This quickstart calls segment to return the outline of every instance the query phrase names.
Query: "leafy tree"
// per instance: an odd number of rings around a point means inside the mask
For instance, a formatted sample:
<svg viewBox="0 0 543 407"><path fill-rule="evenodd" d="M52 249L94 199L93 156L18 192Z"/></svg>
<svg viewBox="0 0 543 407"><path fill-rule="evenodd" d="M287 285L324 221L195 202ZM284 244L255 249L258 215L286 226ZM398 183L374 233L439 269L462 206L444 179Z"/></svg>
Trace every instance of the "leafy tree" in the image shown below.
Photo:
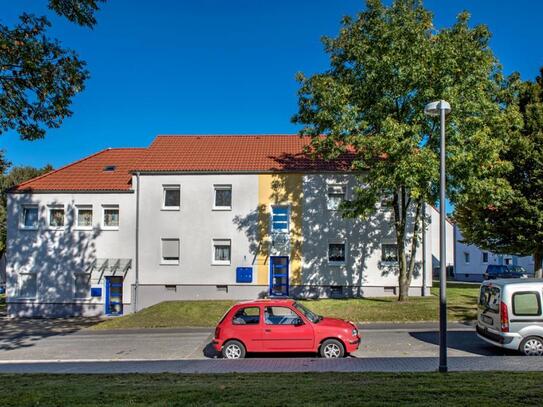
<svg viewBox="0 0 543 407"><path fill-rule="evenodd" d="M72 114L69 108L74 96L84 88L84 84L89 75L84 63L73 50L63 48L59 40L47 38L47 28L51 25L46 18L24 13L20 16L20 22L12 28L0 23L0 134L10 130L16 130L22 139L29 140L43 138L47 128L58 128L64 119ZM91 27L96 23L94 14L98 9L98 3L106 0L49 0L49 7L58 14L80 25Z"/></svg>
<svg viewBox="0 0 543 407"><path fill-rule="evenodd" d="M2 170L0 174L0 259L3 255L6 248L6 235L7 227L6 223L7 219L7 190L10 188L23 182L54 170L52 166L48 164L42 168L36 168L28 166L20 166L12 167L8 173L5 167Z"/></svg>
<svg viewBox="0 0 543 407"><path fill-rule="evenodd" d="M509 103L518 105L523 119L523 127L517 131L512 133L508 145L508 149L502 154L503 159L512 163L512 169L502 177L511 187L510 194L483 199L476 195L472 196L456 208L455 217L466 241L491 251L505 254L530 255L534 257L534 270L537 278L543 277L542 263L543 251L543 66L535 82L518 83L513 77L511 88L512 97Z"/></svg>
<svg viewBox="0 0 543 407"><path fill-rule="evenodd" d="M399 288L399 301L406 300L416 264L415 260L420 238L424 202L437 203L439 183L439 120L426 117L422 111L428 101L446 99L454 109L447 119L448 150L447 154L449 199L460 202L468 191L483 191L480 179L505 170L508 164L499 157L508 127L518 123L518 111L500 103L505 84L498 64L489 46L490 33L483 24L470 29L468 12L461 13L452 27L438 30L433 26L431 13L418 0L395 0L389 8L377 0L368 0L364 11L355 18L344 17L338 37L334 38L324 37L323 42L330 59L330 67L327 71L307 77L300 73L299 108L292 121L304 125L301 134L311 136L311 153L331 160L346 152L354 155L353 170L359 173L360 182L352 201L343 205L344 216L367 218L376 211L382 198L389 197L397 247ZM506 188L497 182L494 189Z"/></svg>

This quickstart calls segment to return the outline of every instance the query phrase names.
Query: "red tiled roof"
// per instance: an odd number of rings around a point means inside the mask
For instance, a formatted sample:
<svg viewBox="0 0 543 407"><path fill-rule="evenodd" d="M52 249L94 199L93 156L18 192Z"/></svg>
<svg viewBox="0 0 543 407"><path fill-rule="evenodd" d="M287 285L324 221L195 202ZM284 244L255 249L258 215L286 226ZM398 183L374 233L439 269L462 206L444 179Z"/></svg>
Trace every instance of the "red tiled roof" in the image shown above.
<svg viewBox="0 0 543 407"><path fill-rule="evenodd" d="M134 169L144 172L264 172L287 171L295 172L314 171L347 171L351 169L352 155L347 154L334 161L314 160L308 155L304 153L304 149L309 143L309 137L302 137L295 135L208 135L204 136L192 135L165 135L157 137L148 149L144 157Z"/></svg>
<svg viewBox="0 0 543 407"><path fill-rule="evenodd" d="M117 148L104 150L78 161L18 185L11 189L10 192L68 191L127 191L131 189L131 176L130 171L143 156L146 150L142 148ZM115 170L110 172L103 171L105 166L115 166Z"/></svg>

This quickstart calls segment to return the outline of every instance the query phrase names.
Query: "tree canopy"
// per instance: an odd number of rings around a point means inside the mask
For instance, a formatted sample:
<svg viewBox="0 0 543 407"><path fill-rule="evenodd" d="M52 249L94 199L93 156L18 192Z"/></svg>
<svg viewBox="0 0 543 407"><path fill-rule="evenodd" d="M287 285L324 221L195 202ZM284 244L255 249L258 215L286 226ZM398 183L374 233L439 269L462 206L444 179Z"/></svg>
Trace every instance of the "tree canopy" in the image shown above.
<svg viewBox="0 0 543 407"><path fill-rule="evenodd" d="M414 269L424 202L437 203L439 187L439 121L424 115L424 105L430 101L444 99L450 103L453 109L447 120L448 197L459 203L467 193L483 193L481 178L492 179L492 175L506 171L508 164L500 155L508 129L519 123L518 112L509 105L501 103L505 83L498 63L489 46L490 32L485 25L470 27L468 12L461 13L451 28L437 29L433 26L431 13L418 0L396 0L388 8L378 0L368 0L365 9L354 18L345 17L337 38L324 37L323 42L330 59L330 69L307 78L300 73L299 110L292 120L304 126L301 133L312 137L311 150L314 154L331 159L348 150L356 155L352 169L362 173L359 186L352 201L342 206L346 216L367 218L378 209L381 197L390 197L398 252L399 300L406 300Z"/></svg>
<svg viewBox="0 0 543 407"><path fill-rule="evenodd" d="M30 140L43 138L47 129L59 127L64 119L73 113L69 108L74 96L83 89L89 74L84 63L74 51L63 47L60 41L47 37L47 30L51 25L46 17L23 13L19 19L19 23L12 27L0 23L0 134L13 130L19 133L21 139ZM50 0L48 6L58 14L80 25L91 27L96 24L95 13L98 9L98 3L105 0Z"/></svg>
<svg viewBox="0 0 543 407"><path fill-rule="evenodd" d="M510 133L508 148L502 152L502 158L512 164L512 169L502 176L502 181L507 183L510 188L508 194L496 195L487 200L473 194L455 209L455 217L461 229L465 240L484 249L503 254L533 255L536 275L542 278L543 236L543 67L535 81L520 83L517 76L512 78L510 87L511 97L509 103L518 106L523 118L523 127Z"/></svg>

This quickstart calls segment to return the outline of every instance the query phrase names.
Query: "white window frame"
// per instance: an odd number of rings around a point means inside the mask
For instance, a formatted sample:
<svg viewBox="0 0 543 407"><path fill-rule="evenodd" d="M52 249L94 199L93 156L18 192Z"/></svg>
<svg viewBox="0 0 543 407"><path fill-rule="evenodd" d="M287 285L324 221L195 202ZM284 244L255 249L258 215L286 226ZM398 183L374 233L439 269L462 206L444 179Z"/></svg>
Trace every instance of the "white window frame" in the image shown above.
<svg viewBox="0 0 543 407"><path fill-rule="evenodd" d="M17 297L21 299L36 299L38 295L38 282L37 273L29 272L20 272L22 273L18 273L17 280ZM35 285L36 289L34 295L32 296L22 296L21 293L21 287L23 283L23 278L27 276L32 276L35 280Z"/></svg>
<svg viewBox="0 0 543 407"><path fill-rule="evenodd" d="M232 259L232 241L231 239L223 238L214 238L212 241L212 246L211 255L212 265L231 265ZM230 259L228 260L216 260L215 257L215 246L217 246L218 245L230 246Z"/></svg>
<svg viewBox="0 0 543 407"><path fill-rule="evenodd" d="M347 241L335 240L328 242L327 252L327 256L328 264L332 266L336 266L345 265L347 262L348 252L348 248ZM330 258L330 246L331 244L342 245L344 246L344 260L342 261L331 261Z"/></svg>
<svg viewBox="0 0 543 407"><path fill-rule="evenodd" d="M38 204L22 204L20 208L19 225L19 229L24 230L38 230L39 226L40 216L39 209L40 209ZM34 208L37 210L37 214L36 225L34 226L25 226L24 217L24 210L27 208Z"/></svg>
<svg viewBox="0 0 543 407"><path fill-rule="evenodd" d="M47 206L47 229L52 230L65 230L67 226L66 206L61 204L57 205L55 204L51 204ZM62 226L52 226L51 223L51 211L54 210L59 210L57 209L62 209L64 213L64 217L63 224Z"/></svg>
<svg viewBox="0 0 543 407"><path fill-rule="evenodd" d="M339 209L339 205L341 205L341 202L345 202L347 199L347 187L346 183L330 183L326 186L327 188L326 193L327 205L327 209L330 211L338 211ZM330 197L329 188L333 188L334 187L341 187L343 191L343 197L337 208L331 206L332 201L331 201Z"/></svg>
<svg viewBox="0 0 543 407"><path fill-rule="evenodd" d="M74 230L92 230L94 225L94 214L93 205L91 204L76 204L75 207L75 217ZM79 211L82 210L88 210L90 209L92 213L91 225L89 226L79 226Z"/></svg>
<svg viewBox="0 0 543 407"><path fill-rule="evenodd" d="M162 204L161 209L165 211L179 211L181 206L181 188L179 184L166 184L168 185L163 185ZM179 192L179 205L177 206L166 206L166 192L169 190L178 190Z"/></svg>
<svg viewBox="0 0 543 407"><path fill-rule="evenodd" d="M120 224L120 206L117 204L105 204L103 205L102 206L102 212L101 229L104 230L119 230ZM119 225L117 226L109 226L105 225L105 211L108 209L117 209L119 216L118 214L119 220Z"/></svg>
<svg viewBox="0 0 543 407"><path fill-rule="evenodd" d="M489 253L487 252L482 252L482 263L487 264L489 263ZM485 259L485 253L486 255L486 262Z"/></svg>
<svg viewBox="0 0 543 407"><path fill-rule="evenodd" d="M214 184L213 187L213 208L211 208L215 211L231 211L232 209L233 191L232 184ZM231 199L230 206L217 206L216 203L216 195L218 190L230 190L231 194Z"/></svg>
<svg viewBox="0 0 543 407"><path fill-rule="evenodd" d="M76 299L83 300L91 298L91 293L90 293L92 285L90 281L91 277L91 273L85 272L77 272L75 273L74 274L74 284L73 288L74 288L73 294L73 298ZM76 283L78 275L79 276L86 276L88 280L89 284L89 288L87 291L87 296L83 297L77 296L77 287Z"/></svg>
<svg viewBox="0 0 543 407"><path fill-rule="evenodd" d="M179 265L180 263L180 259L181 249L180 245L181 243L179 238L161 238L160 245L160 264L163 265ZM178 245L178 259L176 260L164 259L163 254L163 247L164 241L177 241Z"/></svg>
<svg viewBox="0 0 543 407"><path fill-rule="evenodd" d="M471 256L469 252L463 252L464 259L464 263L466 264L470 264L471 258Z"/></svg>
<svg viewBox="0 0 543 407"><path fill-rule="evenodd" d="M289 204L273 204L270 208L270 233L273 234L288 234L290 233L291 213L291 208ZM276 207L283 207L287 209L287 229L285 230L274 230L273 223L273 209Z"/></svg>

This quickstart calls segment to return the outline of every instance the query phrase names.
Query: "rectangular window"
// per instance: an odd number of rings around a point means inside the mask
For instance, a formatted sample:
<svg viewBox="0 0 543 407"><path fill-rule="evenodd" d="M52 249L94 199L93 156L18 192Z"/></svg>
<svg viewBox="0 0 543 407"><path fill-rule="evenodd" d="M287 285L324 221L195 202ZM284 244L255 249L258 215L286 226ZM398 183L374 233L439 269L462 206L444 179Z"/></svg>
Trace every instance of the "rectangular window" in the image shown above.
<svg viewBox="0 0 543 407"><path fill-rule="evenodd" d="M78 273L74 275L74 298L85 299L90 297L90 290L91 286L90 281L90 273Z"/></svg>
<svg viewBox="0 0 543 407"><path fill-rule="evenodd" d="M180 206L180 185L164 185L163 188L163 209L170 210L179 210Z"/></svg>
<svg viewBox="0 0 543 407"><path fill-rule="evenodd" d="M119 215L119 205L104 205L103 208L103 229L117 230L119 227L120 220Z"/></svg>
<svg viewBox="0 0 543 407"><path fill-rule="evenodd" d="M230 210L232 206L232 185L214 185L214 204L213 209L222 210Z"/></svg>
<svg viewBox="0 0 543 407"><path fill-rule="evenodd" d="M220 265L231 265L231 240L223 239L214 239L213 242L213 264Z"/></svg>
<svg viewBox="0 0 543 407"><path fill-rule="evenodd" d="M20 227L22 229L38 229L38 219L39 221L38 212L38 205L24 205L21 212Z"/></svg>
<svg viewBox="0 0 543 407"><path fill-rule="evenodd" d="M541 313L541 308L540 297L537 292L519 292L514 294L513 295L513 314L520 316L539 316Z"/></svg>
<svg viewBox="0 0 543 407"><path fill-rule="evenodd" d="M488 263L488 260L489 256L487 252L483 252L482 255L482 259L483 263Z"/></svg>
<svg viewBox="0 0 543 407"><path fill-rule="evenodd" d="M289 208L286 206L272 206L272 217L271 221L272 225L272 232L288 233L289 229Z"/></svg>
<svg viewBox="0 0 543 407"><path fill-rule="evenodd" d="M50 228L57 229L59 229L64 228L65 224L65 210L63 206L52 206L50 207L49 208L49 220L48 224Z"/></svg>
<svg viewBox="0 0 543 407"><path fill-rule="evenodd" d="M327 208L330 210L338 210L340 206L341 202L345 201L345 185L328 185L328 193Z"/></svg>
<svg viewBox="0 0 543 407"><path fill-rule="evenodd" d="M246 307L238 310L235 314L232 321L233 325L258 325L260 321L260 307Z"/></svg>
<svg viewBox="0 0 543 407"><path fill-rule="evenodd" d="M34 273L29 273L27 274L20 274L18 281L18 296L22 298L35 298L37 293L37 275Z"/></svg>
<svg viewBox="0 0 543 407"><path fill-rule="evenodd" d="M470 253L466 252L464 252L464 262L467 264L471 263L470 262Z"/></svg>
<svg viewBox="0 0 543 407"><path fill-rule="evenodd" d="M78 229L88 229L86 230L92 229L93 221L93 212L92 205L76 205L76 224Z"/></svg>
<svg viewBox="0 0 543 407"><path fill-rule="evenodd" d="M179 264L180 252L180 243L179 239L162 239L162 249L161 264Z"/></svg>
<svg viewBox="0 0 543 407"><path fill-rule="evenodd" d="M505 260L504 258L505 264L506 265L511 265L512 261L512 259L510 258L506 258Z"/></svg>
<svg viewBox="0 0 543 407"><path fill-rule="evenodd" d="M328 249L328 259L330 263L345 263L346 255L346 247L345 243L330 243Z"/></svg>
<svg viewBox="0 0 543 407"><path fill-rule="evenodd" d="M381 260L384 262L397 262L398 260L397 245L395 244L382 244L382 255Z"/></svg>

